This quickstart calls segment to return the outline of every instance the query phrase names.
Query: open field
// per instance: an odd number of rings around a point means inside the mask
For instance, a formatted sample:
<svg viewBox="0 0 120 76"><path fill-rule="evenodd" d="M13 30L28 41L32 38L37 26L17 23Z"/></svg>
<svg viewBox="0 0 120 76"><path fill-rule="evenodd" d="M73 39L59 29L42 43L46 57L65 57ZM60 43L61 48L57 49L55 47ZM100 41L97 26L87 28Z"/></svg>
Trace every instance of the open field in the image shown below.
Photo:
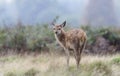
<svg viewBox="0 0 120 76"><path fill-rule="evenodd" d="M75 61L73 57L71 57L70 63L70 67L68 71L66 68L66 60L64 55L54 55L42 54L37 56L29 55L24 56L14 55L5 56L0 57L0 76L120 76L120 55L104 56L94 56L88 55L83 56L81 62L80 67L77 71Z"/></svg>

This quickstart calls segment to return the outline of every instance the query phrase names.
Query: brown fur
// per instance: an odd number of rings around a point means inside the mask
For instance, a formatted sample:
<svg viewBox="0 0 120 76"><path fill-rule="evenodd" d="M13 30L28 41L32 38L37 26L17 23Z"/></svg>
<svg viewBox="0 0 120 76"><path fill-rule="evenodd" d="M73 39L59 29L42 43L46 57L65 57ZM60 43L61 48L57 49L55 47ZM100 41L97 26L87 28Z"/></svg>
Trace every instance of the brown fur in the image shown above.
<svg viewBox="0 0 120 76"><path fill-rule="evenodd" d="M54 25L54 27L55 37L58 42L64 49L66 53L67 57L67 64L69 67L69 59L70 53L69 49L72 49L76 60L77 67L79 67L79 63L81 58L81 54L85 46L86 40L87 37L85 32L81 29L75 29L65 32L63 29L64 25L65 27L66 22L62 23L64 24L58 25Z"/></svg>

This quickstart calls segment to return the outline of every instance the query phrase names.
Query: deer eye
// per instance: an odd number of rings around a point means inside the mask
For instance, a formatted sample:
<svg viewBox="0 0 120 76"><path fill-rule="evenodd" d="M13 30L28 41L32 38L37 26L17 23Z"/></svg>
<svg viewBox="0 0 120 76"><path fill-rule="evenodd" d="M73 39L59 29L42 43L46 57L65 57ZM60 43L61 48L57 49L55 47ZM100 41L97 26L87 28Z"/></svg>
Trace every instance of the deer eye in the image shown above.
<svg viewBox="0 0 120 76"><path fill-rule="evenodd" d="M58 30L61 30L59 27Z"/></svg>

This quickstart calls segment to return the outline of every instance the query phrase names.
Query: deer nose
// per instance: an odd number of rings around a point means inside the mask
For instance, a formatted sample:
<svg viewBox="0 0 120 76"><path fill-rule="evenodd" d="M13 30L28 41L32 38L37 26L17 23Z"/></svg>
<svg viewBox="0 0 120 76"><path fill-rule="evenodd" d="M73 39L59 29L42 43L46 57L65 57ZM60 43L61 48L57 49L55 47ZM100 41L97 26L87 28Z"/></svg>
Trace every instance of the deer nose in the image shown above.
<svg viewBox="0 0 120 76"><path fill-rule="evenodd" d="M55 33L57 34L57 30Z"/></svg>

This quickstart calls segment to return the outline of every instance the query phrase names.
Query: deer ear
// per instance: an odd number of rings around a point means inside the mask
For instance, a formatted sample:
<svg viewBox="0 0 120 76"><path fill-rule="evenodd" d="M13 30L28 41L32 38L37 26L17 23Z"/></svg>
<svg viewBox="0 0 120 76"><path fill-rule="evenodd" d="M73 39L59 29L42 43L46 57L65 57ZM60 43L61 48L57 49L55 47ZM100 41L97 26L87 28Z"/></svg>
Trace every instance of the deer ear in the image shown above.
<svg viewBox="0 0 120 76"><path fill-rule="evenodd" d="M66 21L64 21L61 25L63 28L66 24Z"/></svg>
<svg viewBox="0 0 120 76"><path fill-rule="evenodd" d="M55 23L52 22L51 25L55 26Z"/></svg>

